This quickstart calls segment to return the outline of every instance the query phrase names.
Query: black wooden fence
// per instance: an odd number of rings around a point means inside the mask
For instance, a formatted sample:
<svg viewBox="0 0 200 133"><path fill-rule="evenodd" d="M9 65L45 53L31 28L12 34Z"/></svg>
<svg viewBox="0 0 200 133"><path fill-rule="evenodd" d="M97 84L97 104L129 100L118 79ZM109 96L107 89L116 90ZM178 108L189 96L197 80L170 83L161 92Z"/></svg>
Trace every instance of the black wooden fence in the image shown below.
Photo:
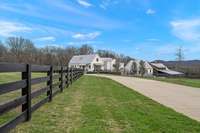
<svg viewBox="0 0 200 133"><path fill-rule="evenodd" d="M58 93L63 91L63 89L67 87L83 75L83 71L80 69L72 69L62 66L41 66L39 65L21 64L0 63L0 72L20 72L21 74L21 80L19 81L12 82L10 83L0 84L0 96L3 94L9 93L13 91L20 90L21 88L21 97L19 97L13 100L9 101L6 102L0 105L0 116L1 116L7 112L20 106L21 106L22 110L21 109L21 114L16 117L15 118L0 126L0 133L5 132L7 132L12 129L16 127L17 124L30 120L32 112L36 111L39 107L48 102L52 101L53 97ZM43 83L46 82L46 87L43 88L33 92L32 91L31 86L37 84ZM48 95L43 99L37 103L32 106L31 104L32 100L33 99L43 94L45 93ZM33 72L38 72L45 73L48 75L44 77L35 78L31 78L31 76ZM53 82L54 80L58 80L60 81L55 84Z"/></svg>

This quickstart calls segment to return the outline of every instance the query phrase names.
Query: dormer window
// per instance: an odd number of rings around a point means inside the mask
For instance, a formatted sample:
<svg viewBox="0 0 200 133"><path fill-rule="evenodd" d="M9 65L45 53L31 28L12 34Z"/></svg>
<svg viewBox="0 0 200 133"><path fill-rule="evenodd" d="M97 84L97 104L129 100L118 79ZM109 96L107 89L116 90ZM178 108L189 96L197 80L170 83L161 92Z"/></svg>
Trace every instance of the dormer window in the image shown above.
<svg viewBox="0 0 200 133"><path fill-rule="evenodd" d="M99 60L97 57L96 59L97 63Z"/></svg>

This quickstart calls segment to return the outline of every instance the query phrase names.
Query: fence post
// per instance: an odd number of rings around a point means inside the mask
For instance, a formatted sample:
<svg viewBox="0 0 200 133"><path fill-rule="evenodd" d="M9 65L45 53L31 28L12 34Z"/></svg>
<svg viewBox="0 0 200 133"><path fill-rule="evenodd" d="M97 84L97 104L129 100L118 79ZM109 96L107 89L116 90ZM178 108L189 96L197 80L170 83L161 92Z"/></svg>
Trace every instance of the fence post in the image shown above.
<svg viewBox="0 0 200 133"><path fill-rule="evenodd" d="M22 80L26 80L26 84L27 84L25 88L22 88L22 96L26 96L26 103L22 104L22 112L27 111L27 115L26 119L28 122L31 118L31 66L30 64L26 64L26 72L22 72Z"/></svg>
<svg viewBox="0 0 200 133"><path fill-rule="evenodd" d="M74 69L73 72L73 81L75 81L76 75L76 69Z"/></svg>
<svg viewBox="0 0 200 133"><path fill-rule="evenodd" d="M63 87L64 89L63 84L63 66L61 66L61 78L60 81L61 79L60 87L62 93L63 91Z"/></svg>
<svg viewBox="0 0 200 133"><path fill-rule="evenodd" d="M65 78L66 76L66 84L68 88L69 86L69 67L67 67L66 73Z"/></svg>
<svg viewBox="0 0 200 133"><path fill-rule="evenodd" d="M53 77L53 66L50 66L50 72L49 70L47 75L50 77L50 78L47 84L49 87L49 89L47 93L47 96L49 96L49 102L53 101L52 100L52 91Z"/></svg>
<svg viewBox="0 0 200 133"><path fill-rule="evenodd" d="M73 68L71 68L71 85L73 82Z"/></svg>

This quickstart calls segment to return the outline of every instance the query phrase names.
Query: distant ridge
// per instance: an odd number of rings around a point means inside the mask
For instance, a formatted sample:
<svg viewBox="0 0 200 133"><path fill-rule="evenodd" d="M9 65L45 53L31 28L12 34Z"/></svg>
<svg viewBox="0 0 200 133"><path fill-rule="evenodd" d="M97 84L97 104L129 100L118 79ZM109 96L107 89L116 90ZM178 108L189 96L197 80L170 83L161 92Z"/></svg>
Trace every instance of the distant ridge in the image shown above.
<svg viewBox="0 0 200 133"><path fill-rule="evenodd" d="M156 60L152 62L162 63L168 67L169 68L173 70L175 70L185 73L187 77L188 76L189 77L200 78L200 60L196 60L180 61L168 61L160 60Z"/></svg>
<svg viewBox="0 0 200 133"><path fill-rule="evenodd" d="M195 60L181 61L182 62L176 61L170 61L158 60L156 60L152 62L155 62L162 63L168 66L168 65L171 66L172 65L173 66L179 64L189 67L192 67L190 66L195 67L200 67L200 60Z"/></svg>

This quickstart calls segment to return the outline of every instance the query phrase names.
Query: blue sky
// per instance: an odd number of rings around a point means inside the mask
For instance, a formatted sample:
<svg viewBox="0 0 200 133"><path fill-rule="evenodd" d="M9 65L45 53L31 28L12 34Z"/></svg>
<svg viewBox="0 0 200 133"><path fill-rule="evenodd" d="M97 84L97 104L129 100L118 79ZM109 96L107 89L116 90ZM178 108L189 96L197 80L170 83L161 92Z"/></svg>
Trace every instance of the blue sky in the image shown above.
<svg viewBox="0 0 200 133"><path fill-rule="evenodd" d="M57 46L62 47L71 46L79 46L86 43L91 45L96 49L105 49L110 50L137 58L151 61L157 59L174 60L176 49L181 46L184 49L185 59L200 59L200 0L33 0L0 0L0 40L4 41L8 36L22 36L31 39L38 47L51 46Z"/></svg>

